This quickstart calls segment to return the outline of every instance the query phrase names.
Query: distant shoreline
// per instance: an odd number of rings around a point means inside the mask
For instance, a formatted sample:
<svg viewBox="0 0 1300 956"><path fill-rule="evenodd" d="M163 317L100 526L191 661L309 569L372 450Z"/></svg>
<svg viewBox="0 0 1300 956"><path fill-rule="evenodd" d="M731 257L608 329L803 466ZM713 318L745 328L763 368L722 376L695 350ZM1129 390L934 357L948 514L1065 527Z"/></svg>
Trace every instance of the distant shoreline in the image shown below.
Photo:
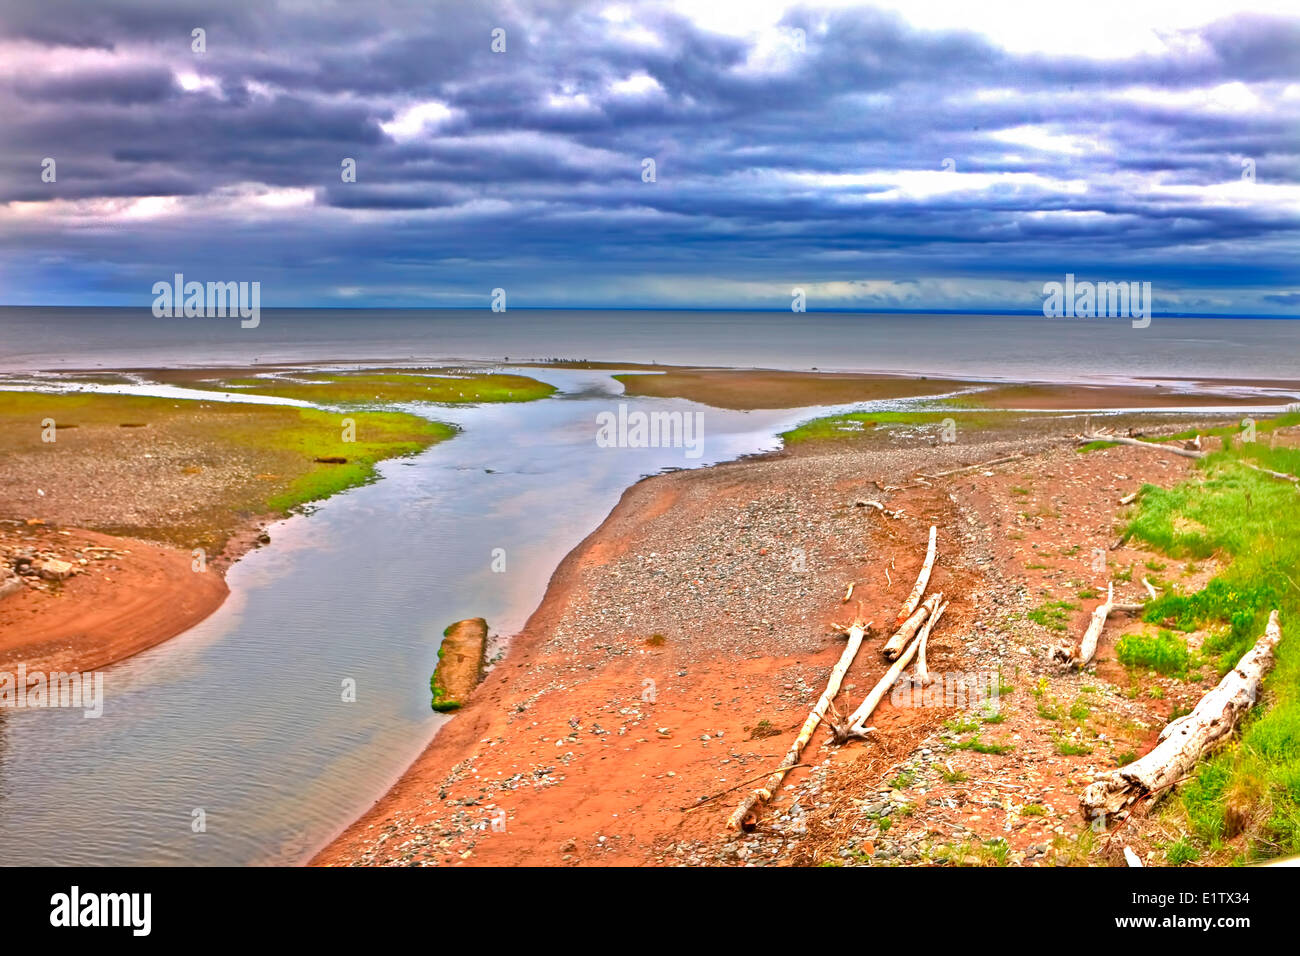
<svg viewBox="0 0 1300 956"><path fill-rule="evenodd" d="M394 359L282 361L244 365L189 365L43 369L25 372L0 370L0 390L13 381L53 385L65 378L119 378L123 385L138 381L181 385L234 395L240 392L204 384L222 378L330 370L395 372L414 369L427 371L457 367L610 370L627 387L629 378L638 379L627 394L688 398L709 405L747 395L738 403L718 406L733 408L793 408L898 398L922 398L949 390L978 389L973 406L1010 410L1095 411L1247 406L1277 411L1300 399L1300 379L1211 376L1121 376L1105 382L1091 379L961 378L939 374L823 368L808 370L738 366L686 365L604 360L504 360L454 358L412 361L409 357ZM649 382L648 375L662 376L658 383ZM925 381L920 391L908 387ZM788 403L779 405L773 395Z"/></svg>
<svg viewBox="0 0 1300 956"><path fill-rule="evenodd" d="M625 312L648 313L794 314L786 307L702 307L688 308L646 305L630 306L609 306L595 305L581 306L559 305L523 306L511 305L510 311L547 312ZM808 308L804 314L943 316L948 317L1043 317L1041 309L993 309L987 310L844 308L840 309ZM263 312L317 311L326 312L482 312L493 314L489 306L466 307L450 306L402 306L281 305L261 307ZM1300 314L1264 313L1255 314L1237 313L1164 312L1152 310L1152 319L1203 319L1284 321L1300 319ZM60 304L0 304L0 311L7 309L96 309L149 312L152 300L136 305L89 305L76 303ZM1106 321L1105 317L1092 317L1096 321Z"/></svg>

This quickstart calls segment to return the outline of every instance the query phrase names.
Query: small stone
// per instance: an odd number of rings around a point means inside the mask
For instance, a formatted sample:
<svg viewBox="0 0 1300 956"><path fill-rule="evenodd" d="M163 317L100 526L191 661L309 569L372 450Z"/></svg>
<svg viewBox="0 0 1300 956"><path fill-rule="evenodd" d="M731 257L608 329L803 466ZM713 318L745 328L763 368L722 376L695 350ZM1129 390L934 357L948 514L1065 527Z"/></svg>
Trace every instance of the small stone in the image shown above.
<svg viewBox="0 0 1300 956"><path fill-rule="evenodd" d="M50 580L65 580L73 575L76 571L76 567L70 562L54 559L46 559L35 566L41 577Z"/></svg>

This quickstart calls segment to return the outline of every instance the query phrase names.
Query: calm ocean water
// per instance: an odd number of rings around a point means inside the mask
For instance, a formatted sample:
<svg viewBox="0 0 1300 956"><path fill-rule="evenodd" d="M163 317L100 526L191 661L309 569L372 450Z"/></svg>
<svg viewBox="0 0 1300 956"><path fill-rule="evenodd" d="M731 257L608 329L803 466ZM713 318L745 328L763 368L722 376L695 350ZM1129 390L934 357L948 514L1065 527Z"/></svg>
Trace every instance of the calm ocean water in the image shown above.
<svg viewBox="0 0 1300 956"><path fill-rule="evenodd" d="M0 370L148 367L351 360L403 360L572 358L629 362L878 371L1020 381L1112 381L1155 376L1174 379L1217 377L1259 379L1296 377L1300 356L1300 321L1274 320L1154 318L1147 329L1135 329L1124 319L1048 319L1038 316L980 316L813 313L565 310L264 310L258 328L242 330L237 319L155 318L148 309L119 309L0 307Z"/></svg>

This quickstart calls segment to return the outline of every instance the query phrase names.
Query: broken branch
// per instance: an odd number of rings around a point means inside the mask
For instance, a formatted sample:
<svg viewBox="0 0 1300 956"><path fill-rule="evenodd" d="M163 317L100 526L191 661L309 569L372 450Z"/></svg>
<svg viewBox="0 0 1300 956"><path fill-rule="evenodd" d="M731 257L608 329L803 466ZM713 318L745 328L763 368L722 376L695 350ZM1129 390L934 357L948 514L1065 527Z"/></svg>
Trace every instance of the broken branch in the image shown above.
<svg viewBox="0 0 1300 956"><path fill-rule="evenodd" d="M1059 646L1053 651L1052 657L1055 661L1076 669L1083 669L1094 657L1098 643L1108 616L1113 612L1124 612L1131 613L1143 611L1144 605L1138 604L1116 604L1113 599L1113 582L1108 585L1107 599L1092 612L1089 624L1082 639L1077 647L1068 644Z"/></svg>
<svg viewBox="0 0 1300 956"><path fill-rule="evenodd" d="M981 462L931 474L923 473L918 473L918 477L934 480L972 470L1008 463L1023 458L1025 453L1017 453L1012 455Z"/></svg>

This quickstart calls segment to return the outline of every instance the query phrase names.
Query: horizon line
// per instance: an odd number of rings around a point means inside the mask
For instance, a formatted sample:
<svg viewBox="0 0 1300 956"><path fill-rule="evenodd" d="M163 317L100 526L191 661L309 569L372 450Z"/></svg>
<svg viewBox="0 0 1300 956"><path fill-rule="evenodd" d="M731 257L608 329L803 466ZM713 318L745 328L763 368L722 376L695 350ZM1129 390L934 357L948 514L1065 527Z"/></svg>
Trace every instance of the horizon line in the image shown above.
<svg viewBox="0 0 1300 956"><path fill-rule="evenodd" d="M787 308L644 306L510 306L506 311L536 312L545 311L573 311L723 313L888 315L999 316L1055 318L1065 320L1126 318L1110 316L1044 316L1041 309L978 309L974 310L933 308L925 309L879 308L810 308L800 312L793 312ZM306 306L263 306L263 312L290 311L483 312L500 315L488 306L473 306L310 305ZM1151 311L1151 318L1294 320L1300 319L1300 314L1234 312L1226 313ZM0 309L82 309L95 310L150 311L150 305L105 305L0 303Z"/></svg>

